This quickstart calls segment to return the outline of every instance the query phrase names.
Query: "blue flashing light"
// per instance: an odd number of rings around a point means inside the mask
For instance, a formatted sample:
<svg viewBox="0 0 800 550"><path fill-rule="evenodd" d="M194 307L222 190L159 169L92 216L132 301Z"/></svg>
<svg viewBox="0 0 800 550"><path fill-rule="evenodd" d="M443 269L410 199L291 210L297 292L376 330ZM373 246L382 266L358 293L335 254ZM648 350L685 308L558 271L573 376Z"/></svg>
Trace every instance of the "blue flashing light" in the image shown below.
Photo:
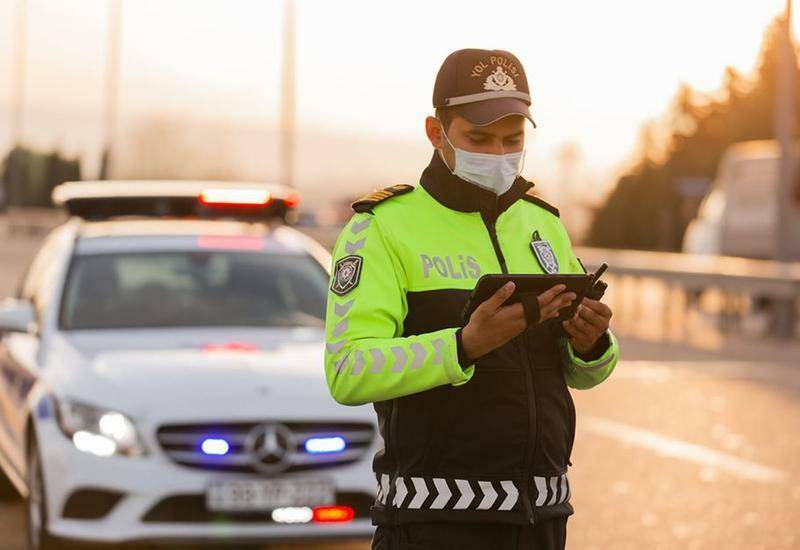
<svg viewBox="0 0 800 550"><path fill-rule="evenodd" d="M340 436L328 436L326 437L312 437L306 440L304 445L306 453L315 454L327 454L340 453L344 451L346 447L346 442L344 438Z"/></svg>
<svg viewBox="0 0 800 550"><path fill-rule="evenodd" d="M201 444L201 449L204 454L218 456L226 455L230 449L230 445L227 440L219 438L205 438Z"/></svg>

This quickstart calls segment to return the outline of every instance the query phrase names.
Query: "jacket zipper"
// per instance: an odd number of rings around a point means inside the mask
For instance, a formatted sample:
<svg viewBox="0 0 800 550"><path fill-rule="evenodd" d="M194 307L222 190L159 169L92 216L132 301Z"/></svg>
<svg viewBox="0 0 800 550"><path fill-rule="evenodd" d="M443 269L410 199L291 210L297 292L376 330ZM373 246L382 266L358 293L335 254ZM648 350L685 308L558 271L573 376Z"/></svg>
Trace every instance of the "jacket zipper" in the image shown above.
<svg viewBox="0 0 800 550"><path fill-rule="evenodd" d="M393 494L394 483L395 479L399 474L399 466L401 463L399 456L399 447L397 444L395 434L395 430L397 419L397 413L398 403L397 399L394 399L388 403L390 408L389 416L389 420L387 428L387 435L388 445L391 445L392 452L394 456L392 458L394 462L394 471L391 476L391 483L389 492ZM387 508L391 508L391 502L387 499Z"/></svg>
<svg viewBox="0 0 800 550"><path fill-rule="evenodd" d="M523 486L520 490L530 525L535 523L535 509L531 502L529 489L531 485L530 472L538 438L538 414L536 414L536 404L535 385L533 384L532 365L529 353L522 342L518 341L516 343L522 357L528 360L523 370L525 375L528 394L529 423L534 429L534 438L533 447L531 451L531 437L526 438L526 462L523 477ZM498 215L498 198L495 196L494 209L490 220L481 213L482 220L489 234L492 245L503 274L509 274L506 260L499 243L496 230L496 222Z"/></svg>
<svg viewBox="0 0 800 550"><path fill-rule="evenodd" d="M565 385L564 389L566 393L566 399L569 406L570 419L571 437L567 455L568 457L567 462L569 467L573 466L571 460L571 456L574 445L575 434L576 428L576 411L574 403L568 388Z"/></svg>

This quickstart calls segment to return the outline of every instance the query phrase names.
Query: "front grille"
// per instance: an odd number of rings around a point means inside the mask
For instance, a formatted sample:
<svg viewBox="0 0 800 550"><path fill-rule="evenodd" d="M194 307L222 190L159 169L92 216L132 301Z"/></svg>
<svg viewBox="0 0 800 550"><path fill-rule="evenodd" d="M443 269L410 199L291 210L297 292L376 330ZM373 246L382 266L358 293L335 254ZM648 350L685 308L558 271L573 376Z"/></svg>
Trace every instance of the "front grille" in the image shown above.
<svg viewBox="0 0 800 550"><path fill-rule="evenodd" d="M175 495L165 498L157 503L141 518L144 523L172 522L185 523L274 523L269 512L221 512L208 510L205 503L205 495L187 494L189 495ZM364 518L370 516L370 509L374 501L374 496L365 493L349 492L337 492L336 497L336 504L342 506L349 506L353 508L355 513L355 518Z"/></svg>
<svg viewBox="0 0 800 550"><path fill-rule="evenodd" d="M373 426L367 423L271 422L249 422L225 424L186 424L161 426L157 432L157 439L164 452L175 462L187 467L211 470L269 475L339 466L359 460L371 444L375 435ZM314 454L305 452L305 443L309 438L340 436L347 442L342 452ZM224 439L230 447L225 455L209 455L202 451L202 443L207 438ZM257 456L256 445L262 445L265 431L277 434L274 439L281 451L267 456ZM280 453L280 460L275 459Z"/></svg>

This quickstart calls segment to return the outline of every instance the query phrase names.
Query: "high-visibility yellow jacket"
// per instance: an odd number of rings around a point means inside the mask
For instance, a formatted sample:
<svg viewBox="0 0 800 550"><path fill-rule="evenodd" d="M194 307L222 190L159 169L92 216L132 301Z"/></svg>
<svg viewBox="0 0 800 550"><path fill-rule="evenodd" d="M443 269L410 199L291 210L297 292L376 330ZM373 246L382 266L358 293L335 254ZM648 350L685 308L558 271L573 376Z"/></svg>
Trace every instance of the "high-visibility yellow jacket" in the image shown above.
<svg viewBox="0 0 800 550"><path fill-rule="evenodd" d="M572 513L566 472L574 439L575 411L567 386L587 390L609 377L620 354L615 336L608 330L588 358L577 356L555 320L537 323L505 345L467 365L460 348L461 312L479 276L489 273L584 273L556 210L533 194L532 183L518 177L509 191L499 197L452 174L435 154L417 186L393 186L354 203L356 212L341 233L335 246L327 313L325 367L328 385L334 398L347 406L374 402L385 445L373 461L379 487L373 518L378 523L389 524L407 521L480 521L529 523L539 518ZM546 252L538 255L532 245L533 237Z"/></svg>

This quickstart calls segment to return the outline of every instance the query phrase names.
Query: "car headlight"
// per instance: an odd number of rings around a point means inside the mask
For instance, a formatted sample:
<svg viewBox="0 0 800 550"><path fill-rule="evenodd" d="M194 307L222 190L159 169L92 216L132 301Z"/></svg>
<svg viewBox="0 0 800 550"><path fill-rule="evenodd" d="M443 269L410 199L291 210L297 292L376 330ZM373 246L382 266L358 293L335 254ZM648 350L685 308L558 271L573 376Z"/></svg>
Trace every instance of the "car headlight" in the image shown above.
<svg viewBox="0 0 800 550"><path fill-rule="evenodd" d="M77 449L99 456L123 455L132 457L145 455L146 451L133 422L130 418L120 412L96 407L83 403L60 399L58 403L58 423L65 435L70 438Z"/></svg>

